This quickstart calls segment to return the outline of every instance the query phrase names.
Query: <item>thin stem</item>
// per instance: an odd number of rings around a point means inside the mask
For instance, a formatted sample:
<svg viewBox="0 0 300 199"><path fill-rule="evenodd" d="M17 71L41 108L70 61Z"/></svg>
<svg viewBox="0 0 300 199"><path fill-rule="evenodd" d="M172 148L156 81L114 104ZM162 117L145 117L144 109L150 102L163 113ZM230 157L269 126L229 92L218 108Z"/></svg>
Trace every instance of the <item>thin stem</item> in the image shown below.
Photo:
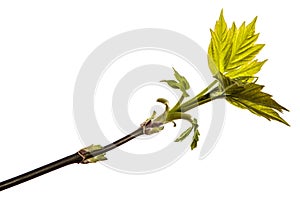
<svg viewBox="0 0 300 199"><path fill-rule="evenodd" d="M211 101L217 99L225 97L223 96L225 95L220 95L213 97L210 96L210 93L209 93L205 95L204 95L202 99L195 103L187 106L184 106L181 108L182 112L186 112L196 107L204 104Z"/></svg>
<svg viewBox="0 0 300 199"><path fill-rule="evenodd" d="M197 99L201 97L209 91L212 87L218 83L218 80L215 80L210 84L201 92L192 99Z"/></svg>
<svg viewBox="0 0 300 199"><path fill-rule="evenodd" d="M171 112L172 112L178 108L184 99L184 95L182 94L180 98L176 104L170 111Z"/></svg>
<svg viewBox="0 0 300 199"><path fill-rule="evenodd" d="M45 174L63 167L74 163L80 163L84 160L104 153L114 149L119 146L143 134L142 128L138 128L137 130L126 136L106 146L99 150L97 150L91 153L87 153L84 157L77 152L74 154L61 159L46 165L33 170L23 174L7 180L0 183L0 191L2 191L6 189L17 185Z"/></svg>
<svg viewBox="0 0 300 199"><path fill-rule="evenodd" d="M0 191L4 190L37 177L68 165L75 163L83 163L83 161L88 159L105 153L116 148L117 147L143 134L143 128L140 127L135 131L128 135L110 144L109 144L98 150L83 154L79 152L56 161L36 169L15 177L2 182L0 182ZM170 116L169 120L172 121L178 119L185 119L191 122L190 114L183 113L189 110L201 105L218 98L223 97L223 94L218 95L214 95L218 88L211 89L216 83L216 80L205 89L196 96L190 100L182 104L181 104L184 98L182 95L178 102L170 111ZM165 115L163 114L157 118L165 117ZM206 93L210 90L212 90L208 93Z"/></svg>
<svg viewBox="0 0 300 199"><path fill-rule="evenodd" d="M169 114L168 117L171 118L166 120L171 121L181 119L189 121L191 124L192 122L191 116L192 115L181 112L173 112Z"/></svg>
<svg viewBox="0 0 300 199"><path fill-rule="evenodd" d="M207 90L211 89L208 87L212 87L214 85L212 84L209 86L196 96L199 96L196 98L194 98L182 104L177 108L176 112L186 112L198 106L202 105L215 99L221 98L225 96L221 93L219 95L215 95L215 94L218 90L218 87L217 87L213 89L208 93L204 94L206 95L200 94L202 93L206 90Z"/></svg>
<svg viewBox="0 0 300 199"><path fill-rule="evenodd" d="M214 99L210 97L210 93L209 93L205 95L204 95L201 99L192 104L183 105L181 108L182 113L183 112L186 112L196 107L211 101Z"/></svg>
<svg viewBox="0 0 300 199"><path fill-rule="evenodd" d="M51 163L41 167L28 172L23 174L7 180L0 183L0 191L1 191L14 186L22 183L37 177L55 170L74 163L79 163L82 161L82 157L77 153L74 154Z"/></svg>
<svg viewBox="0 0 300 199"><path fill-rule="evenodd" d="M105 153L116 148L137 137L141 135L143 135L143 130L142 128L138 128L138 129L126 136L110 144L109 144L98 150L96 150L91 153L86 155L85 159L86 159L97 156L98 155Z"/></svg>
<svg viewBox="0 0 300 199"><path fill-rule="evenodd" d="M198 94L197 95L186 102L184 104L185 106L193 104L198 101L201 101L198 99L200 99L214 86L218 81L219 80L214 80L213 82L204 89Z"/></svg>

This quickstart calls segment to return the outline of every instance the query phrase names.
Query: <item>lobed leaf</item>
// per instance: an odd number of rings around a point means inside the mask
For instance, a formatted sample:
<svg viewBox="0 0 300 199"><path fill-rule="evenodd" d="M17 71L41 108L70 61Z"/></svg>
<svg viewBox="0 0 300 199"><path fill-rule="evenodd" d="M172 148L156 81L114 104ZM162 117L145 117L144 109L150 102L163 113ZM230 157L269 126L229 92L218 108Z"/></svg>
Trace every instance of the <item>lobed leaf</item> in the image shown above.
<svg viewBox="0 0 300 199"><path fill-rule="evenodd" d="M239 70L231 70L226 73L226 76L232 78L238 78L242 76L246 76L250 77L255 75L256 73L260 71L262 67L265 63L268 60L261 61L261 62L256 59L256 60L253 61L248 63L241 66L240 66Z"/></svg>
<svg viewBox="0 0 300 199"><path fill-rule="evenodd" d="M291 126L282 118L281 118L279 114L274 110L273 109L262 105L256 104L250 101L242 99L229 97L230 98L226 98L230 103L240 108L249 110L251 112L259 116L261 116L269 120L275 120L285 124L288 126Z"/></svg>
<svg viewBox="0 0 300 199"><path fill-rule="evenodd" d="M276 120L285 124L289 125L286 121L282 119L278 113L284 110L288 111L287 109L276 102L270 94L262 92L263 86L256 84L258 78L255 76L261 69L264 64L267 60L259 61L255 58L264 46L264 44L256 44L259 34L255 34L255 25L257 20L256 16L247 26L244 21L238 29L234 22L230 28L228 28L222 10L219 19L216 23L214 30L211 30L211 41L208 50L208 61L209 67L213 75L219 82L219 88L229 102L238 107L248 110L257 115L262 116L269 120Z"/></svg>
<svg viewBox="0 0 300 199"><path fill-rule="evenodd" d="M276 102L276 101L272 99L272 95L265 93L260 90L262 90L264 86L253 83L249 83L242 86L235 86L239 88L233 89L234 91L227 96L228 97L245 100L253 103L257 105L261 105L262 106L271 108L281 112L284 110L287 111L289 110L287 109Z"/></svg>
<svg viewBox="0 0 300 199"><path fill-rule="evenodd" d="M211 41L208 50L208 61L209 67L213 75L216 75L217 73L221 73L228 77L237 78L243 76L253 76L259 71L266 60L261 62L254 60L255 57L260 51L264 46L264 44L255 44L258 38L259 34L255 34L255 26L257 18L256 16L252 22L246 25L245 21L238 29L234 22L228 30L223 14L222 10L219 19L216 23L214 30L211 30ZM250 78L249 78L248 80L254 80Z"/></svg>
<svg viewBox="0 0 300 199"><path fill-rule="evenodd" d="M211 40L208 51L208 64L211 71L213 75L217 74L219 72L224 73L225 69L228 64L231 53L232 44L231 41L233 37L235 29L235 25L233 24L232 28L228 31L226 22L225 21L223 14L223 10L222 9L219 19L216 23L214 30L210 30L211 32Z"/></svg>
<svg viewBox="0 0 300 199"><path fill-rule="evenodd" d="M272 95L262 92L264 86L254 83L245 81L241 76L237 79L232 79L221 74L218 74L217 78L219 79L220 85L226 99L228 101L232 104L240 108L247 109L253 113L257 115L262 116L270 120L276 120L285 124L290 125L286 121L282 119L276 111L283 112L283 110L287 111L289 110L282 106L273 99L272 100Z"/></svg>

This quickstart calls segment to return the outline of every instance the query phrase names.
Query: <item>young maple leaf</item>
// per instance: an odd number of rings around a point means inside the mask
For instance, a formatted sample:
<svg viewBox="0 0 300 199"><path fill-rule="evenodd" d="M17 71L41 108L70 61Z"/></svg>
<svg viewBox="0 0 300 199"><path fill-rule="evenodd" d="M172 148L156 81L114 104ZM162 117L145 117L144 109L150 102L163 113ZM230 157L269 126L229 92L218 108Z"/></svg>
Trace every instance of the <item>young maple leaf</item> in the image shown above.
<svg viewBox="0 0 300 199"><path fill-rule="evenodd" d="M281 112L284 110L289 111L274 100L273 100L271 95L263 92L262 91L263 86L256 84L258 77L255 76L267 60L259 61L255 58L256 56L264 46L264 44L256 44L259 34L255 32L255 25L257 18L256 16L252 22L246 25L245 21L238 29L234 22L229 29L223 15L223 11L222 9L219 19L216 23L214 30L211 30L211 41L208 50L208 61L209 67L214 77L219 80L221 88L225 95L228 102L240 108L247 109L256 115L264 117L269 120L276 120L285 124L290 125L282 118L281 118L277 111Z"/></svg>

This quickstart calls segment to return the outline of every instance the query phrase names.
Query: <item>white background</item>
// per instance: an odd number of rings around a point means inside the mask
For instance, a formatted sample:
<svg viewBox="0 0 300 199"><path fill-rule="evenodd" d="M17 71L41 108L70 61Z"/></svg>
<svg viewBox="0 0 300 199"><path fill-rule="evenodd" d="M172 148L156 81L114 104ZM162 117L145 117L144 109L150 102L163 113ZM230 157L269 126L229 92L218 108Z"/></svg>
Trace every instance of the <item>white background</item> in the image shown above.
<svg viewBox="0 0 300 199"><path fill-rule="evenodd" d="M88 55L104 41L122 32L140 28L161 28L168 29L184 34L203 46L208 46L210 37L209 28L213 27L222 7L224 10L227 22L235 21L239 24L244 20L249 21L258 15L257 31L261 33L259 42L267 44L259 56L270 59L259 74L260 78L259 82L266 85L265 91L272 93L275 99L292 111L282 116L291 124L290 128L276 122L270 122L244 111L227 105L227 114L222 137L213 152L205 160L198 160L199 150L188 153L173 165L161 171L145 175L130 175L117 172L98 164L92 165L72 165L33 180L0 193L0 198L60 198L64 197L127 198L191 198L195 197L210 198L299 198L300 161L299 154L300 150L299 114L298 74L299 62L299 12L297 1L228 1L153 1L84 1L52 1L46 4L39 1L1 1L0 6L0 140L1 162L0 177L1 181L73 153L82 146L73 121L72 103L73 91L76 78L82 64Z"/></svg>

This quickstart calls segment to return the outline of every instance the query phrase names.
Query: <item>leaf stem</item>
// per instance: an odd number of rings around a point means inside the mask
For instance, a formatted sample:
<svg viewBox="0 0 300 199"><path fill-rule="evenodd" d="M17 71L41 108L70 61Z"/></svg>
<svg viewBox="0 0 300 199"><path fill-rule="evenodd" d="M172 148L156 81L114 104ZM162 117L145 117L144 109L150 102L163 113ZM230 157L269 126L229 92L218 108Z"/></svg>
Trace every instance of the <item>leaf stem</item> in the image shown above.
<svg viewBox="0 0 300 199"><path fill-rule="evenodd" d="M203 96L214 86L218 83L218 80L214 80L213 82L204 89L198 94L197 95L186 102L185 101L184 106L187 106L193 104L198 101L200 101Z"/></svg>
<svg viewBox="0 0 300 199"><path fill-rule="evenodd" d="M225 96L224 95L223 93L217 94L219 92L219 88L217 87L213 89L209 92L207 94L206 92L215 84L214 82L210 85L195 97L188 101L182 104L177 108L176 112L186 112L198 106L202 105L215 99L221 98ZM206 93L206 94L203 95L203 93Z"/></svg>
<svg viewBox="0 0 300 199"><path fill-rule="evenodd" d="M171 112L172 112L178 108L184 99L184 95L182 94L180 98L176 104L170 111Z"/></svg>

